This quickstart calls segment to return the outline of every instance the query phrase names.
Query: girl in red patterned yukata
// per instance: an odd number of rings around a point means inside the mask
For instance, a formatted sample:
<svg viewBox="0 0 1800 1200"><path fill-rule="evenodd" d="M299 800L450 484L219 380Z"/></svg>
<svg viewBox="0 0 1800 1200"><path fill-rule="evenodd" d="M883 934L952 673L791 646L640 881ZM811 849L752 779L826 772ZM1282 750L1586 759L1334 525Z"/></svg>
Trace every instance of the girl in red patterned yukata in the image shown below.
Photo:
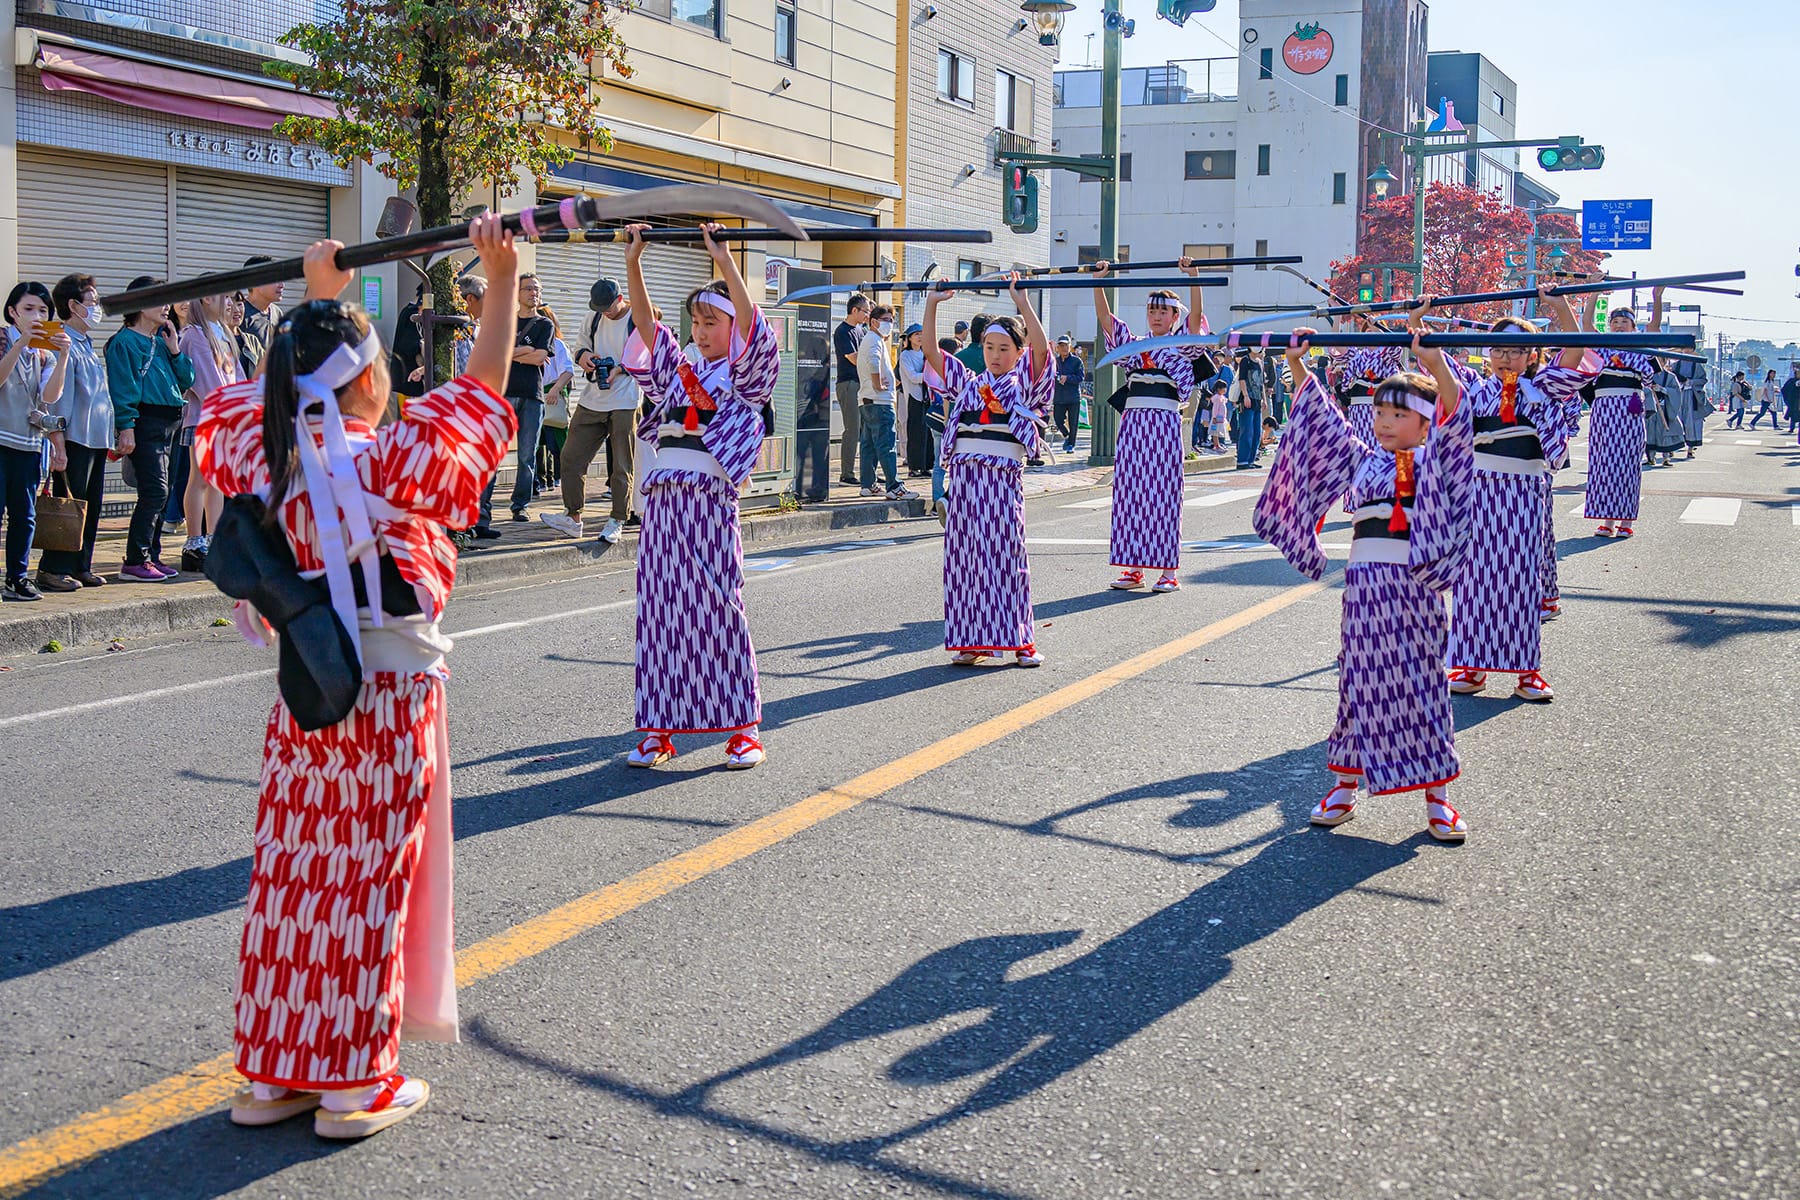
<svg viewBox="0 0 1800 1200"><path fill-rule="evenodd" d="M491 282L487 313L463 376L407 405L404 419L377 430L389 393L385 354L365 312L334 299L353 278L334 265L338 242L319 242L306 255L307 300L277 325L262 379L223 388L206 399L195 445L198 469L242 511L266 513L242 545L270 549L265 576L277 578L288 551L284 589L265 587L261 609L240 600L236 620L247 637L265 644L282 629L282 695L268 718L236 1011L236 1067L250 1082L230 1106L234 1123L261 1126L311 1111L320 1136L364 1137L417 1112L430 1095L427 1083L397 1073L400 1039L458 1040L451 913L451 829L445 692L447 640L437 626L453 584L457 552L444 531L473 525L480 493L515 433L515 417L499 394L513 351L517 262L510 237L492 215L473 222L470 237ZM289 672L299 660L331 659L338 646L349 685L331 719Z"/></svg>

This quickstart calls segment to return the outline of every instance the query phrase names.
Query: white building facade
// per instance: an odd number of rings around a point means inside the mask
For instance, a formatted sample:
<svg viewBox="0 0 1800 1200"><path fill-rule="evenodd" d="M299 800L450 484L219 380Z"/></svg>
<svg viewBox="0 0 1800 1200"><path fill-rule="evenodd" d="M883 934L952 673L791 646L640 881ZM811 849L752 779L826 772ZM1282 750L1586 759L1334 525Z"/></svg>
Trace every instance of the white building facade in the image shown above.
<svg viewBox="0 0 1800 1200"><path fill-rule="evenodd" d="M1124 72L1120 255L1137 261L1274 254L1303 256L1299 270L1318 279L1355 250L1367 176L1377 162L1399 159L1375 139L1376 128L1398 129L1421 117L1425 82L1425 8L1421 0L1242 0L1237 58L1182 61ZM1217 330L1260 309L1304 307L1320 298L1300 280L1279 270L1237 268L1228 287L1208 289L1205 309ZM1072 264L1091 258L1099 236L1099 186L1059 171L1051 220L1053 264ZM1098 154L1100 147L1099 71L1059 72L1054 132L1060 154ZM1088 293L1051 293L1046 310L1049 328L1091 342L1096 328ZM1125 293L1120 308L1129 315L1140 311L1142 294ZM1389 168L1404 177L1403 163Z"/></svg>

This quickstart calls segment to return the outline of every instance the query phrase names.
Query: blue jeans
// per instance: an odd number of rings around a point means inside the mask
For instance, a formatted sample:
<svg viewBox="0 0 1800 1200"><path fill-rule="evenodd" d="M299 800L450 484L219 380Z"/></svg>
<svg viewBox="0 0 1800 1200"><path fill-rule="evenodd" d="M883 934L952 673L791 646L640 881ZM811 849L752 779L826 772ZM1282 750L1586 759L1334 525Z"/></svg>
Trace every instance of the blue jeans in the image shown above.
<svg viewBox="0 0 1800 1200"><path fill-rule="evenodd" d="M1260 448L1262 417L1259 405L1237 410L1238 427L1236 440L1237 463L1240 467L1254 465Z"/></svg>
<svg viewBox="0 0 1800 1200"><path fill-rule="evenodd" d="M7 530L5 542L5 582L11 583L25 576L28 570L31 545L35 530L35 499L42 475L43 454L41 450L23 450L0 446L0 498L3 498Z"/></svg>
<svg viewBox="0 0 1800 1200"><path fill-rule="evenodd" d="M522 514L533 498L535 487L535 467L543 425L544 406L542 400L506 397L518 419L517 456L517 472L510 499L511 510L515 515ZM492 502L498 474L489 480L482 494L478 525L485 527L492 523Z"/></svg>
<svg viewBox="0 0 1800 1200"><path fill-rule="evenodd" d="M860 478L863 488L874 486L878 467L886 482L887 490L894 491L900 488L896 450L896 412L892 405L865 403L860 405Z"/></svg>

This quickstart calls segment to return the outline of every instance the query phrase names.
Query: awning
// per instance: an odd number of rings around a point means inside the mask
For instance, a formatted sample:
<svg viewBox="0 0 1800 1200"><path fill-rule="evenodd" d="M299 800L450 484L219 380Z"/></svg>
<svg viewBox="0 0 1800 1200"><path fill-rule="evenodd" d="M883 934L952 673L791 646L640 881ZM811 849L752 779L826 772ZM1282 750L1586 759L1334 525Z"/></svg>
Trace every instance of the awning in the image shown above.
<svg viewBox="0 0 1800 1200"><path fill-rule="evenodd" d="M287 115L335 117L337 107L329 101L292 91L132 60L98 52L39 41L33 64L41 73L42 84L49 90L75 90L136 107L169 114L224 123L264 131L272 130Z"/></svg>

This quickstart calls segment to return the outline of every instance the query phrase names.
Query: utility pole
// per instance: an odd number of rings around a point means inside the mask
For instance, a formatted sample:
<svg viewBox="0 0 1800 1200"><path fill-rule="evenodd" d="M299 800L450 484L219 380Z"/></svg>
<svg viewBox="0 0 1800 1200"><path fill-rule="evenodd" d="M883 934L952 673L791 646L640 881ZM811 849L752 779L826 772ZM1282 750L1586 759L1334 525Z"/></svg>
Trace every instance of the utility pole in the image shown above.
<svg viewBox="0 0 1800 1200"><path fill-rule="evenodd" d="M1103 65L1101 91L1101 159L1112 168L1099 182L1099 254L1103 260L1116 261L1118 250L1119 201L1122 45L1124 26L1119 0L1103 0ZM1090 406L1089 419L1091 435L1089 465L1104 466L1113 464L1117 429L1117 416L1105 399L1116 387L1116 367L1096 373L1094 391L1095 402ZM1116 312L1118 301L1117 287L1106 288L1108 305ZM1105 345L1105 331L1097 329L1096 350Z"/></svg>

